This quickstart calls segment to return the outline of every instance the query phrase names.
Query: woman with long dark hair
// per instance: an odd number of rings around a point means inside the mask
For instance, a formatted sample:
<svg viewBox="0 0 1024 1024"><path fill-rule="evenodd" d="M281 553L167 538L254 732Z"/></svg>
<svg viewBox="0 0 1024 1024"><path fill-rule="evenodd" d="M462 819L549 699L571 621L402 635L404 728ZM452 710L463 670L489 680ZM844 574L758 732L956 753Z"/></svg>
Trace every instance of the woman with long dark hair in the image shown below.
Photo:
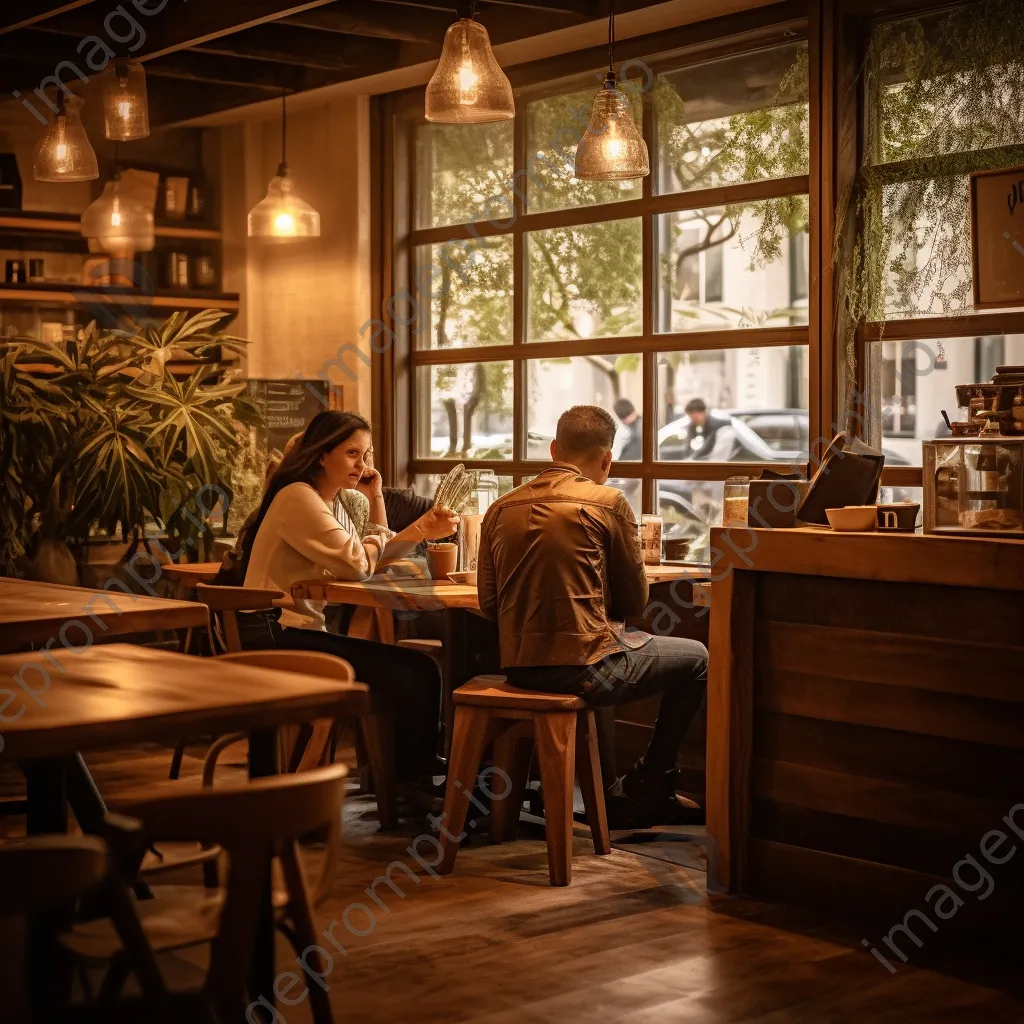
<svg viewBox="0 0 1024 1024"><path fill-rule="evenodd" d="M369 423L357 414L329 411L313 417L301 439L283 459L264 496L256 518L242 543L246 587L278 589L289 596L293 583L326 575L345 580L366 580L382 561L408 553L422 540L446 538L456 532L459 518L446 510L433 509L400 533L392 535L383 522L370 526L362 538L335 515L335 499L341 489L357 489L367 496L373 520L385 518L380 474L366 465L372 442ZM429 657L403 648L327 633L324 621L324 602L288 599L265 642L280 648L321 651L343 657L352 664L356 674L394 714L396 770L399 781L411 781L428 774L436 748L440 682L436 666Z"/></svg>

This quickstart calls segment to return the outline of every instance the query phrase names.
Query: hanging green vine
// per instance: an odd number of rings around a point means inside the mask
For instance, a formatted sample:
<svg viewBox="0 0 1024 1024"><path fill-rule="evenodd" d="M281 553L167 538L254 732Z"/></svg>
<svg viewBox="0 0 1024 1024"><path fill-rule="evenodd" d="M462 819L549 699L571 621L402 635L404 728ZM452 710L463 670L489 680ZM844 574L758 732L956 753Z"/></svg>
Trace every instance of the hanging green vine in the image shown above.
<svg viewBox="0 0 1024 1024"><path fill-rule="evenodd" d="M1024 61L1014 27L1024 23L1024 0L983 0L938 13L879 24L873 31L863 71L867 111L864 160L853 188L842 198L835 250L847 316L847 383L851 391L855 378L854 334L860 322L937 315L950 316L972 312L971 243L968 176L972 171L1024 165ZM856 230L851 244L844 246L850 217L855 218Z"/></svg>

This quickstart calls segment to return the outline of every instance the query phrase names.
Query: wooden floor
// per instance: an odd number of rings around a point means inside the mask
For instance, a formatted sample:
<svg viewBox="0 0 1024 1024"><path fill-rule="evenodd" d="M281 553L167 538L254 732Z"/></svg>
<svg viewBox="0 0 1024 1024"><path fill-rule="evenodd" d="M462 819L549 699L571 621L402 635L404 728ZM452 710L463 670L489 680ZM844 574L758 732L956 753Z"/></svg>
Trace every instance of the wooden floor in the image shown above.
<svg viewBox="0 0 1024 1024"><path fill-rule="evenodd" d="M984 965L902 966L894 977L860 946L861 931L829 928L808 914L735 899L707 896L701 870L617 849L610 857L596 858L584 837L577 840L573 885L562 890L548 887L543 841L528 838L499 848L476 843L460 853L453 876L437 879L418 867L409 852L417 830L378 834L370 799L353 795L346 810L347 843L335 890L319 916L322 929L337 921L334 932L347 953L334 952L334 969L327 978L337 1019L386 1024L493 1024L599 1022L622 1024L722 1024L795 1022L849 1024L868 1022L1024 1022L1021 980L1008 969ZM99 788L108 796L142 781L165 778L170 751L152 747L89 758ZM396 860L416 870L418 883L397 866L392 873L405 897L379 883L376 903L366 890ZM203 956L192 953L163 961L169 978L192 977ZM279 1023L302 1024L310 1020L307 1000L295 1007L279 1006ZM278 968L297 970L290 947L280 941ZM427 863L435 857L429 841L417 845ZM199 760L186 756L185 775L198 773ZM8 794L18 778L4 775L0 790ZM0 820L0 829L18 830L18 819ZM311 862L319 856L313 847L306 854Z"/></svg>

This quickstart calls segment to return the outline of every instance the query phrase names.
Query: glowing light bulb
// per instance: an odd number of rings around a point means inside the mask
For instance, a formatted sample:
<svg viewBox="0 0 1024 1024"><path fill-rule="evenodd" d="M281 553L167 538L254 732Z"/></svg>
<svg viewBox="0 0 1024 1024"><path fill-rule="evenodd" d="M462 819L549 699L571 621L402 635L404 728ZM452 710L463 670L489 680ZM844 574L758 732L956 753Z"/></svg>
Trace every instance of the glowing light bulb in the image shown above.
<svg viewBox="0 0 1024 1024"><path fill-rule="evenodd" d="M621 157L625 151L625 144L621 138L614 134L610 134L607 138L603 140L603 153L605 157L611 160L615 160Z"/></svg>
<svg viewBox="0 0 1024 1024"><path fill-rule="evenodd" d="M274 218L274 233L280 236L289 236L296 234L296 227L295 220L292 214L287 212L281 212Z"/></svg>
<svg viewBox="0 0 1024 1024"><path fill-rule="evenodd" d="M122 119L126 121L130 119L132 115L132 103L128 100L123 100L118 103L118 114Z"/></svg>
<svg viewBox="0 0 1024 1024"><path fill-rule="evenodd" d="M479 77L473 65L472 59L466 54L459 69L459 85L460 95L459 102L463 105L470 105L476 102L478 98Z"/></svg>
<svg viewBox="0 0 1024 1024"><path fill-rule="evenodd" d="M121 227L122 223L122 219L119 210L115 209L111 215L111 227Z"/></svg>

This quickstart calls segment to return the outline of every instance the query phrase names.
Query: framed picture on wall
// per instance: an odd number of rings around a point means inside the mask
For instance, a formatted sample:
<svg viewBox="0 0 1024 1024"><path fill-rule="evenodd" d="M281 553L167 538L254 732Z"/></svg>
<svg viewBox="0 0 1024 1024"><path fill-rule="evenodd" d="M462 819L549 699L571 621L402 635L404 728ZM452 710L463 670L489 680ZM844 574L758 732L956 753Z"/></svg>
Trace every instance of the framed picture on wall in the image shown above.
<svg viewBox="0 0 1024 1024"><path fill-rule="evenodd" d="M981 310L1024 306L1024 167L975 172L970 175L970 192L974 307Z"/></svg>

